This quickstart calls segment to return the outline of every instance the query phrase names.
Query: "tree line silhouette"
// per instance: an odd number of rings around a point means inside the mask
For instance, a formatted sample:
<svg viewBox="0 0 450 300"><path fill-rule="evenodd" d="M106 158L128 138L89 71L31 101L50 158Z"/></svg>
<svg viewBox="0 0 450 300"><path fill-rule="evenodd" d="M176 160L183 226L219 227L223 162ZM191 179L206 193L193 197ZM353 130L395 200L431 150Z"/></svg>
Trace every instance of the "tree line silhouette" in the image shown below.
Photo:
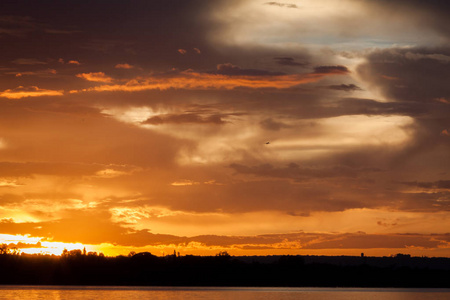
<svg viewBox="0 0 450 300"><path fill-rule="evenodd" d="M364 258L353 257L362 261L351 265L313 262L305 263L309 256L278 256L270 257L272 262L265 263L248 257L234 257L223 251L214 256L197 256L176 254L159 257L147 252L131 253L127 256L106 257L102 253L90 252L86 253L86 250L64 250L60 256L19 254L18 252L0 247L0 284L55 285L122 285L163 286L248 286L301 287L305 286L328 287L450 287L450 259L442 257L443 268L413 267L404 264L405 260L413 259L407 256L386 257L389 266L377 266L366 263ZM416 258L423 261L429 258Z"/></svg>

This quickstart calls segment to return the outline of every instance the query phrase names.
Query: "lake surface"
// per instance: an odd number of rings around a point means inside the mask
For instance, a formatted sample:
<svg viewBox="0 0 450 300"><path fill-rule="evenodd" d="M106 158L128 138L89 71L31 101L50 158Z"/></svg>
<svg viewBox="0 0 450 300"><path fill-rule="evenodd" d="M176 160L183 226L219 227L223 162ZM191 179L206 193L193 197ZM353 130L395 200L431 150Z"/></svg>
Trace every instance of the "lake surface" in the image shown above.
<svg viewBox="0 0 450 300"><path fill-rule="evenodd" d="M339 300L377 300L381 299L394 300L450 300L450 289L401 289L379 288L238 288L204 287L111 287L57 286L0 286L0 300L11 300L39 300L43 299L56 300L75 300L79 299L100 300L106 299L111 300L128 299L126 300L145 299L160 300L183 299L233 300L237 299L241 300L291 300L295 299L310 300L328 299Z"/></svg>

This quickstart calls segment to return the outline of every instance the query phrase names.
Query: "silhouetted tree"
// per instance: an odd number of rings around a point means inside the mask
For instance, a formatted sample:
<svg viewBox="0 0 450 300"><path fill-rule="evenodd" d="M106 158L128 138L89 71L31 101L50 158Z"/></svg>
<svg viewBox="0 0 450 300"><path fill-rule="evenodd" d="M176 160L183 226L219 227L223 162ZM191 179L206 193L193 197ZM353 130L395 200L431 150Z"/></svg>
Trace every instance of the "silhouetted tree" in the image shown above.
<svg viewBox="0 0 450 300"><path fill-rule="evenodd" d="M158 257L148 252L135 253L127 256L106 257L101 253L90 252L84 257L81 250L63 250L61 257L47 255L25 254L13 256L9 245L0 244L0 271L0 284L113 285L127 285L218 286L299 286L386 287L450 287L448 279L450 275L450 258L429 258L409 257L404 261L395 257L375 258L368 257L362 261L359 257L326 257L288 256L262 257L258 263L252 262L251 258L230 256L225 250L214 256L199 256L187 255L171 260L172 255L164 257ZM349 263L341 263L343 258Z"/></svg>
<svg viewBox="0 0 450 300"><path fill-rule="evenodd" d="M7 244L1 244L0 249L0 254L4 254L3 255L11 253L10 252L10 250Z"/></svg>
<svg viewBox="0 0 450 300"><path fill-rule="evenodd" d="M221 257L230 257L230 256L227 251L222 251L217 254L216 255L216 256Z"/></svg>
<svg viewBox="0 0 450 300"><path fill-rule="evenodd" d="M69 256L72 257L81 257L82 255L82 251L79 249L76 249L69 251Z"/></svg>
<svg viewBox="0 0 450 300"><path fill-rule="evenodd" d="M64 248L62 253L61 256L63 258L67 258L69 255L69 251L68 250Z"/></svg>

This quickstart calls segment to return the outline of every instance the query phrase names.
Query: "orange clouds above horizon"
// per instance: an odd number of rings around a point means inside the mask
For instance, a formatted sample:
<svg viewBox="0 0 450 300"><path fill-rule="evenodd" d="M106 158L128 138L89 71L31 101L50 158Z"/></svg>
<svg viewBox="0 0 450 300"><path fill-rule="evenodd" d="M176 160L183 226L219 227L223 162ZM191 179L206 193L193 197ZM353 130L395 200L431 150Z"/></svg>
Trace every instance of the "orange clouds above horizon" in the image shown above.
<svg viewBox="0 0 450 300"><path fill-rule="evenodd" d="M343 66L326 66L316 67L314 72L301 74L289 74L275 73L259 70L246 70L230 64L221 64L217 67L218 73L211 72L207 73L199 73L192 70L143 77L139 77L129 80L116 80L102 72L93 72L76 74L76 77L92 82L111 83L107 85L102 85L80 90L72 90L68 92L73 93L94 91L98 92L113 91L121 91L132 92L159 89L157 90L176 89L228 89L243 88L262 89L266 88L285 89L292 88L299 85L317 82L327 76L336 75L345 75L349 73L348 69ZM28 97L51 96L59 96L63 95L63 91L41 89L35 86L27 88L21 87L14 89L9 89L0 93L0 97L12 99L18 99ZM125 69L132 69L132 66L127 64L123 65L118 64L114 68ZM229 70L233 71L228 74Z"/></svg>
<svg viewBox="0 0 450 300"><path fill-rule="evenodd" d="M190 70L165 74L156 74L152 76L140 77L129 80L122 84L103 85L81 90L84 91L125 91L130 92L156 89L163 90L171 88L180 89L231 89L243 87L244 88L271 88L282 89L291 88L298 85L316 82L327 76L334 75L346 75L349 71L344 66L327 66L317 67L315 72L302 74L287 74L275 73L259 70L245 70L231 64L219 64L217 67L218 72L201 73ZM113 82L112 78L107 76L102 72L89 73L77 74L77 77L90 81L99 82Z"/></svg>
<svg viewBox="0 0 450 300"><path fill-rule="evenodd" d="M29 97L54 96L61 96L63 95L63 91L59 90L53 90L41 89L36 86L34 86L27 88L20 86L18 88L12 89L8 89L2 92L0 92L0 97L2 97L10 99L17 99Z"/></svg>
<svg viewBox="0 0 450 300"><path fill-rule="evenodd" d="M157 76L153 77L133 79L122 84L104 85L93 87L81 91L95 91L99 92L108 91L125 91L130 92L156 89L163 90L172 88L179 89L232 89L241 87L248 88L271 88L282 89L291 88L297 85L305 84L315 82L330 74L329 73L292 74L286 75L275 75L261 76L241 75L229 76L231 75L198 73L193 71L188 70L167 78ZM101 72L96 73L80 74L76 76L94 82L112 82L112 79ZM339 71L331 74L346 74L344 72Z"/></svg>

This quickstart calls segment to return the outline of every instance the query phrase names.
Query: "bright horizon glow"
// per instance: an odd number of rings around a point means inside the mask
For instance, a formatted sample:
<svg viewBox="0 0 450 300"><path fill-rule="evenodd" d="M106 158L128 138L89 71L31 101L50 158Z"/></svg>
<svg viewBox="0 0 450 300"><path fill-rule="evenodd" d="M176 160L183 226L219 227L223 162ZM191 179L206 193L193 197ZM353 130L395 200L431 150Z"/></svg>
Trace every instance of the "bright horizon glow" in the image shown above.
<svg viewBox="0 0 450 300"><path fill-rule="evenodd" d="M366 256L377 256L379 257L395 255L399 253L407 253L413 256L423 256L423 249L417 248L410 248L406 250L402 248L351 249L282 249L284 248L265 250L255 250L250 254L248 251L232 247L228 248L218 247L205 247L204 245L192 243L186 246L164 245L156 247L152 246L140 247L130 247L116 246L109 244L93 245L77 243L45 242L41 242L41 248L23 248L19 249L19 253L29 254L50 255L61 256L64 250L82 250L86 249L86 253L95 252L98 254L102 253L106 256L112 257L121 255L126 256L131 252L139 253L140 252L149 252L157 256L161 257L172 254L174 250L182 255L214 256L221 251L227 251L230 255L237 256L245 256L254 255L258 256L277 255L292 255L345 256L360 256L360 252L364 252ZM428 257L445 257L446 249L436 249ZM14 241L17 237L11 236L6 241ZM23 242L31 242L19 237L19 240ZM36 239L30 238L32 242Z"/></svg>

